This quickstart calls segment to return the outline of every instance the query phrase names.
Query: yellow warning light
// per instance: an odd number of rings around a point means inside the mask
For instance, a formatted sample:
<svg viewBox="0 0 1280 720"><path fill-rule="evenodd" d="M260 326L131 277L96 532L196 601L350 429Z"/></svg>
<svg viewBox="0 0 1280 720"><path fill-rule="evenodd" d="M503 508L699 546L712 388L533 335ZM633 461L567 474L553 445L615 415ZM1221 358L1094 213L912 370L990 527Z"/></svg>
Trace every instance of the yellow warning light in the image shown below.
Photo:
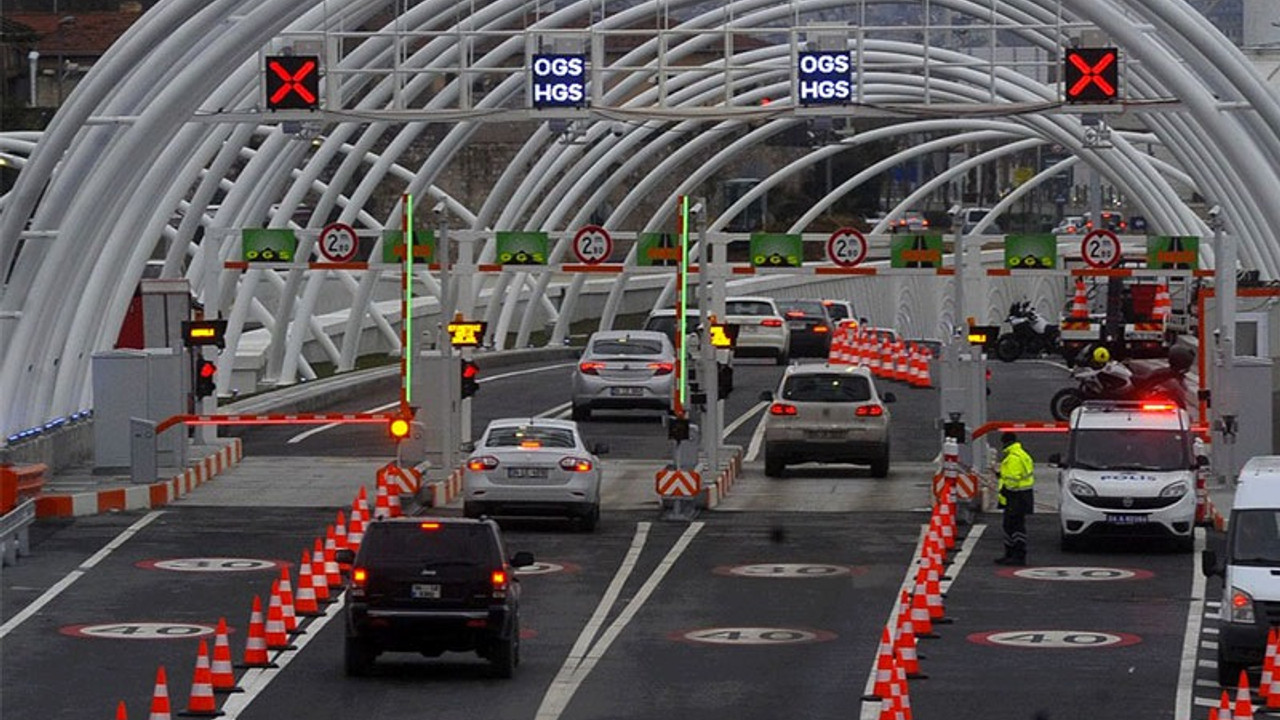
<svg viewBox="0 0 1280 720"><path fill-rule="evenodd" d="M722 324L718 323L709 325L709 336L712 346L716 348L732 348L736 345L737 325Z"/></svg>
<svg viewBox="0 0 1280 720"><path fill-rule="evenodd" d="M451 344L456 347L475 347L481 345L488 323L480 321L459 321L448 323L447 330L451 339Z"/></svg>
<svg viewBox="0 0 1280 720"><path fill-rule="evenodd" d="M396 440L402 440L410 435L410 421L406 418L395 418L390 421L388 428L391 437Z"/></svg>

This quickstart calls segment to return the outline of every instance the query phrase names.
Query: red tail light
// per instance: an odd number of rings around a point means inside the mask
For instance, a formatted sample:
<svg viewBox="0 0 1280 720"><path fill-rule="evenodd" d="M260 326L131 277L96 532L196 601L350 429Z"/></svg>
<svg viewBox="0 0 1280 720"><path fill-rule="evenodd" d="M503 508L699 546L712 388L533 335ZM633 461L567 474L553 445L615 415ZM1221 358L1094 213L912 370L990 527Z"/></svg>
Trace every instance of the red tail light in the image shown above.
<svg viewBox="0 0 1280 720"><path fill-rule="evenodd" d="M769 411L771 415L780 416L795 416L797 413L797 408L793 405L779 402L775 402L770 407Z"/></svg>
<svg viewBox="0 0 1280 720"><path fill-rule="evenodd" d="M921 222L922 227L929 227L929 221L926 219L922 219Z"/></svg>
<svg viewBox="0 0 1280 720"><path fill-rule="evenodd" d="M499 462L496 457L490 456L482 456L473 458L467 461L467 469L474 471L481 471L492 470L498 467Z"/></svg>
<svg viewBox="0 0 1280 720"><path fill-rule="evenodd" d="M440 524L437 522L421 522L420 525L420 529L430 531L440 530Z"/></svg>
<svg viewBox="0 0 1280 720"><path fill-rule="evenodd" d="M880 405L877 404L873 405L867 405L859 406L855 411L855 416L868 417L878 417L884 415L884 408Z"/></svg>
<svg viewBox="0 0 1280 720"><path fill-rule="evenodd" d="M780 327L783 325L783 321L779 319L775 318L766 318L760 323L764 327Z"/></svg>
<svg viewBox="0 0 1280 720"><path fill-rule="evenodd" d="M674 368L673 363L663 362L656 362L652 363L649 363L648 367L653 370L655 375L663 375L672 373Z"/></svg>
<svg viewBox="0 0 1280 720"><path fill-rule="evenodd" d="M491 582L492 592L494 597L505 597L508 587L509 578L506 571L502 569L497 570L493 570L491 574Z"/></svg>
<svg viewBox="0 0 1280 720"><path fill-rule="evenodd" d="M829 332L829 328L825 325L817 325L813 327L813 332L818 334L825 333Z"/></svg>
<svg viewBox="0 0 1280 720"><path fill-rule="evenodd" d="M598 371L605 368L605 363L592 361L580 362L579 369L583 374L592 375L597 375Z"/></svg>
<svg viewBox="0 0 1280 720"><path fill-rule="evenodd" d="M361 567L355 567L351 573L351 579L354 586L361 588L366 587L368 580L368 573L366 569Z"/></svg>
<svg viewBox="0 0 1280 720"><path fill-rule="evenodd" d="M570 456L560 459L559 464L561 469L571 472L587 472L593 469L593 464L588 460L584 458Z"/></svg>
<svg viewBox="0 0 1280 720"><path fill-rule="evenodd" d="M792 310L785 313L786 317L799 319L804 317L804 312L797 310Z"/></svg>
<svg viewBox="0 0 1280 720"><path fill-rule="evenodd" d="M1142 411L1158 412L1165 411L1172 411L1177 407L1173 404L1167 403L1144 403L1140 406Z"/></svg>

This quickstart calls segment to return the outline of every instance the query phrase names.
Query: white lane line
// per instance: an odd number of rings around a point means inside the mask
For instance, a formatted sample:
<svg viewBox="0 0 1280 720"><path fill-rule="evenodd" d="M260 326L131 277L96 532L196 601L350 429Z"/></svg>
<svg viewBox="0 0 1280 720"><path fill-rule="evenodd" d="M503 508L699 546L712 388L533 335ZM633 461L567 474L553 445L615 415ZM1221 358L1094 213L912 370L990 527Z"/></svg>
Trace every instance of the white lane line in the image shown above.
<svg viewBox="0 0 1280 720"><path fill-rule="evenodd" d="M327 607L324 615L316 618L305 626L306 632L291 639L292 649L279 651L270 659L276 666L269 668L253 668L246 670L238 683L244 692L230 695L221 708L223 717L227 720L233 720L246 710L250 704L288 665L305 647L309 642L320 634L320 630L338 615L345 605L346 593L342 592L337 601Z"/></svg>
<svg viewBox="0 0 1280 720"><path fill-rule="evenodd" d="M744 413L724 428L722 438L726 438L733 432L750 420L753 416L768 407L769 403L764 402L760 402Z"/></svg>
<svg viewBox="0 0 1280 720"><path fill-rule="evenodd" d="M594 645L590 645L590 640L595 634L604 618L615 603L627 575L631 573L644 543L639 526L631 549L588 625L584 630L547 692L535 716L535 720L556 720L561 716L577 690L613 642L638 612L701 529L705 523L695 522L690 525L669 551L637 593ZM642 523L644 536L648 531L648 523Z"/></svg>
<svg viewBox="0 0 1280 720"><path fill-rule="evenodd" d="M481 377L477 382L481 384L497 380L556 369L573 366L577 363L560 363L542 367L509 372L488 377ZM342 423L330 423L311 428L288 439L286 443L291 444L300 442L319 433L339 426ZM383 412L398 406L400 402L396 401L360 412L369 413ZM553 411L547 411L548 414Z"/></svg>
<svg viewBox="0 0 1280 720"><path fill-rule="evenodd" d="M1202 618L1205 610L1205 600L1206 578L1199 570L1198 561L1205 546L1205 528L1195 528L1195 550L1192 554L1192 575L1191 601L1189 605L1179 675L1174 718L1190 718L1194 701L1193 697L1198 649L1200 638Z"/></svg>
<svg viewBox="0 0 1280 720"><path fill-rule="evenodd" d="M0 627L0 638L3 638L36 613L110 554L147 525L164 513L164 511L153 511L143 517L116 536L111 542L95 553L75 570L69 573Z"/></svg>
<svg viewBox="0 0 1280 720"><path fill-rule="evenodd" d="M569 416L572 403L571 401L549 408L536 415L535 417L542 417L559 419L563 419Z"/></svg>
<svg viewBox="0 0 1280 720"><path fill-rule="evenodd" d="M747 451L743 458L744 462L750 462L756 459L763 443L764 429L766 416L762 414L760 419L749 443Z"/></svg>

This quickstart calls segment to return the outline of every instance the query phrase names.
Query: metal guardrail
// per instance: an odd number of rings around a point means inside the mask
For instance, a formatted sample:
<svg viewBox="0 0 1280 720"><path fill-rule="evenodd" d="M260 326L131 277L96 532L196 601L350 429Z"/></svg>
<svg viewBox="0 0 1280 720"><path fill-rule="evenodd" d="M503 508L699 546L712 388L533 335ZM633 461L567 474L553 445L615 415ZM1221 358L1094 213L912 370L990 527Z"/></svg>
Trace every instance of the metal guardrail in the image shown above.
<svg viewBox="0 0 1280 720"><path fill-rule="evenodd" d="M36 505L34 499L27 499L20 503L12 510L0 517L0 551L2 555L3 565L12 565L16 564L18 557L29 555L29 526L36 520Z"/></svg>

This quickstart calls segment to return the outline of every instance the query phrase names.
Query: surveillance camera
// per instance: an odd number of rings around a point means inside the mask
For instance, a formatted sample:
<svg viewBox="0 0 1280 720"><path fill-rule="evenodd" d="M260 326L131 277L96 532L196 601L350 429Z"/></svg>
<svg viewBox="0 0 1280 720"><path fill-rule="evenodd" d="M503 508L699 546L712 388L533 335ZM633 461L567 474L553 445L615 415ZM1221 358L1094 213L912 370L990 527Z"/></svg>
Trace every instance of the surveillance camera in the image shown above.
<svg viewBox="0 0 1280 720"><path fill-rule="evenodd" d="M622 136L625 132L625 127L623 123L619 122L615 122L610 124L610 131L612 135L617 136Z"/></svg>
<svg viewBox="0 0 1280 720"><path fill-rule="evenodd" d="M433 208L432 212L436 215L440 215L444 213L446 209L446 203L442 200L436 204Z"/></svg>
<svg viewBox="0 0 1280 720"><path fill-rule="evenodd" d="M1220 205L1213 205L1208 211L1208 217L1217 219L1216 218L1220 217L1222 210Z"/></svg>
<svg viewBox="0 0 1280 720"><path fill-rule="evenodd" d="M958 216L961 212L961 206L957 204L950 207L947 212L949 216L954 217Z"/></svg>
<svg viewBox="0 0 1280 720"><path fill-rule="evenodd" d="M695 215L699 215L703 210L703 203L699 202L693 205L689 210L690 214Z"/></svg>

